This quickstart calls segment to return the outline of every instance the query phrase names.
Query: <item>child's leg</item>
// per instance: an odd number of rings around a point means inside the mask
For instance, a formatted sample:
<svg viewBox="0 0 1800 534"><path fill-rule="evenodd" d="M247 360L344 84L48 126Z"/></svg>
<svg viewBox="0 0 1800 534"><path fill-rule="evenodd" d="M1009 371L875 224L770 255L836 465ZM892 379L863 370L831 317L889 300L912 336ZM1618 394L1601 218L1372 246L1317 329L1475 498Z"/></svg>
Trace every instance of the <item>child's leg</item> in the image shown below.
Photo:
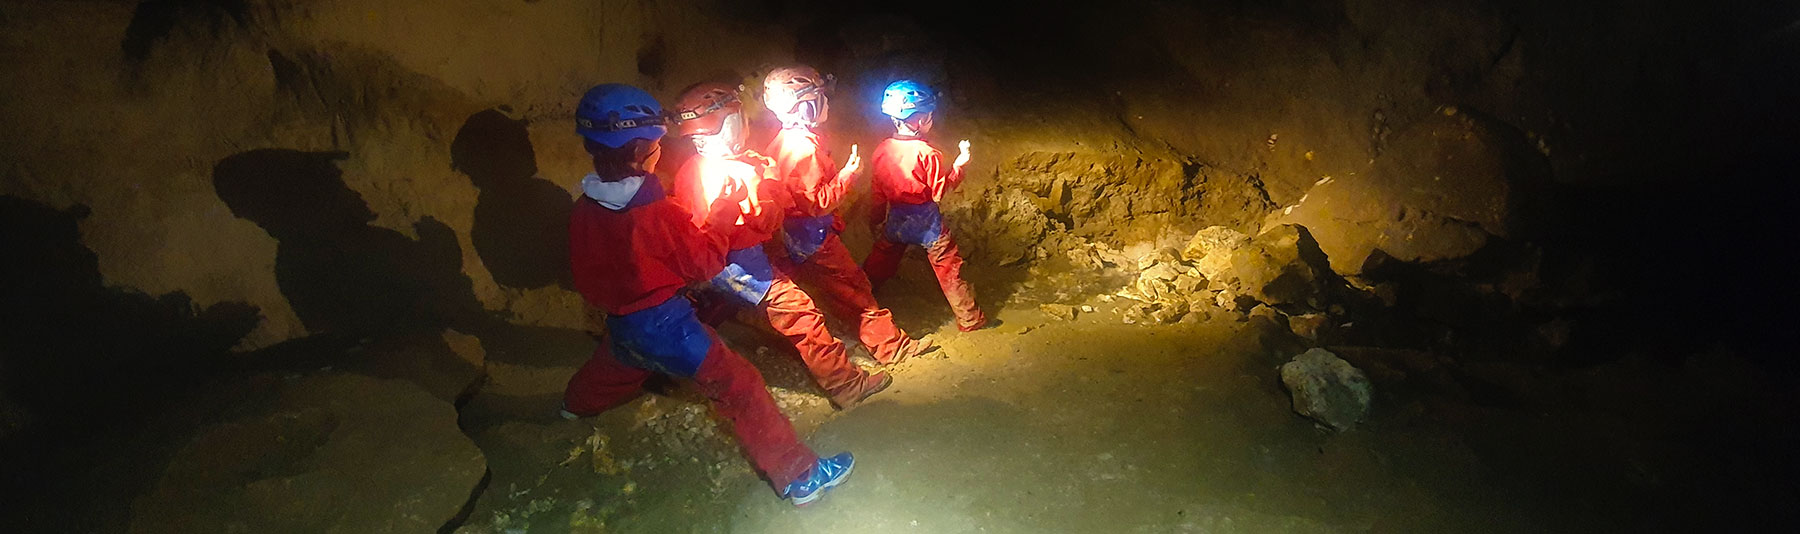
<svg viewBox="0 0 1800 534"><path fill-rule="evenodd" d="M792 282L786 273L778 273L761 306L773 328L788 338L798 350L803 361L820 386L829 392L835 392L865 379L867 374L848 361L844 345L828 331L823 313L818 310L812 298Z"/></svg>
<svg viewBox="0 0 1800 534"><path fill-rule="evenodd" d="M804 263L798 266L797 271L804 279L816 285L840 312L858 314L859 337L878 362L890 362L908 340L907 336L895 323L891 312L879 305L872 293L872 287L866 274L855 262L847 249L836 235L830 235L819 250Z"/></svg>
<svg viewBox="0 0 1800 534"><path fill-rule="evenodd" d="M566 411L583 416L595 415L630 401L641 393L643 383L652 375L651 371L625 365L617 361L610 351L610 343L603 339L594 353L569 381L565 393L564 403Z"/></svg>
<svg viewBox="0 0 1800 534"><path fill-rule="evenodd" d="M986 325L987 319L976 303L975 294L971 285L961 277L960 272L964 262L952 237L946 232L927 248L928 257L940 283L941 288L947 299L957 319L959 330L970 331L978 329Z"/></svg>
<svg viewBox="0 0 1800 534"><path fill-rule="evenodd" d="M877 235L870 253L863 263L863 269L870 283L872 288L877 288L896 275L901 261L908 245L892 242Z"/></svg>
<svg viewBox="0 0 1800 534"><path fill-rule="evenodd" d="M790 423L776 406L757 370L741 356L731 351L709 327L706 332L712 337L712 347L693 379L701 392L712 401L713 408L726 421L752 463L772 484L779 495L796 480L806 475L818 459L812 450L799 441Z"/></svg>

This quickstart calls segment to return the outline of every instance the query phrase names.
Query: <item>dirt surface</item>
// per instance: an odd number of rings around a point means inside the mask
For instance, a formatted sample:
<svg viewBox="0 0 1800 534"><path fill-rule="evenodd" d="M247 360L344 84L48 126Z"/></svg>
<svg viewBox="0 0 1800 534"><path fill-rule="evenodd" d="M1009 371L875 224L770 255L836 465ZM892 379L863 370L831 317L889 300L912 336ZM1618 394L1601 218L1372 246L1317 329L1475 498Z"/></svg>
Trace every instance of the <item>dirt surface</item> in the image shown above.
<svg viewBox="0 0 1800 534"><path fill-rule="evenodd" d="M1050 9L1026 0L872 5L825 0L390 0L77 0L0 3L0 447L7 492L30 497L4 507L2 531L126 531L132 502L151 490L202 419L169 412L211 387L247 388L246 375L333 371L414 382L484 451L490 476L462 527L474 531L1491 531L1700 530L1794 520L1796 361L1788 354L1795 278L1769 245L1790 242L1800 9L1781 2L1693 2L1660 10L1536 0L1187 2L1131 0ZM838 75L827 142L839 157L888 135L874 95L891 79L914 77L945 91L934 142L973 141L968 182L943 204L996 329L960 336L920 260L880 296L908 331L943 335L943 356L902 366L896 388L848 414L832 412L779 338L749 319L721 331L763 369L783 406L822 451L854 450L865 460L853 482L813 510L790 511L758 483L693 392L672 386L592 420L570 423L553 417L564 382L592 349L580 297L568 288L563 226L574 186L590 165L569 127L578 95L595 83L631 82L664 99L699 79L756 81L768 67L796 60ZM1216 225L1250 234L1284 221L1307 225L1337 273L1321 302L1260 305L1156 277L1136 259ZM1377 395L1369 423L1332 435L1293 415L1273 369L1309 345L1324 345L1369 373ZM845 240L860 258L868 243L865 182L847 207ZM1161 296L1154 310L1099 297L1133 282ZM1443 124L1449 109L1484 126ZM774 127L751 106L757 136Z"/></svg>
<svg viewBox="0 0 1800 534"><path fill-rule="evenodd" d="M848 412L831 412L790 355L756 346L776 340L744 325L727 325L726 340L761 366L777 399L819 452L853 451L859 462L851 481L821 502L800 510L779 499L752 472L695 394L678 388L670 395L652 394L595 418L572 422L552 418L554 386L513 403L519 414L464 415L491 462L495 481L461 532L1439 532L1541 532L1656 531L1673 524L1714 525L1723 519L1691 484L1730 476L1700 474L1685 465L1714 453L1610 404L1569 402L1549 411L1457 394L1380 374L1373 417L1359 429L1337 435L1294 414L1274 368L1293 355L1270 351L1270 325L1224 312L1207 321L1168 326L1125 325L1122 303L1082 297L1067 301L1093 309L1070 320L1049 317L1034 304L1044 295L1017 294L998 314L1002 326L968 334L937 328L944 347L937 356L901 364L893 388ZM1627 391L1616 403L1655 398L1654 369L1612 370L1608 389L1576 377L1562 380L1566 389ZM928 316L937 305L924 272L912 272L884 295L902 317ZM1783 519L1784 512L1763 508L1743 521ZM1689 432L1709 425L1685 420Z"/></svg>

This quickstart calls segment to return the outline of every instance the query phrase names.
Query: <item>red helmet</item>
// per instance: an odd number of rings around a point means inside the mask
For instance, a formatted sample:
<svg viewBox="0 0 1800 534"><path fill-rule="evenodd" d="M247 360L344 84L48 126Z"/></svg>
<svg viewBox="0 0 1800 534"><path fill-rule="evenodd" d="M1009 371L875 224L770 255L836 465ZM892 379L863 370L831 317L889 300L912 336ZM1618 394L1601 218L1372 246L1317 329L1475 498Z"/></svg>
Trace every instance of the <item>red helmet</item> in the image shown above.
<svg viewBox="0 0 1800 534"><path fill-rule="evenodd" d="M738 94L742 87L716 82L702 82L685 89L678 98L674 106L674 110L680 121L677 127L678 135L684 136L701 135L715 135L725 129L725 123L733 114L741 114L742 106Z"/></svg>
<svg viewBox="0 0 1800 534"><path fill-rule="evenodd" d="M801 102L821 99L825 91L829 90L833 80L828 77L820 75L816 69L805 65L793 65L774 69L764 78L764 104L769 110L778 114L787 114L794 113Z"/></svg>

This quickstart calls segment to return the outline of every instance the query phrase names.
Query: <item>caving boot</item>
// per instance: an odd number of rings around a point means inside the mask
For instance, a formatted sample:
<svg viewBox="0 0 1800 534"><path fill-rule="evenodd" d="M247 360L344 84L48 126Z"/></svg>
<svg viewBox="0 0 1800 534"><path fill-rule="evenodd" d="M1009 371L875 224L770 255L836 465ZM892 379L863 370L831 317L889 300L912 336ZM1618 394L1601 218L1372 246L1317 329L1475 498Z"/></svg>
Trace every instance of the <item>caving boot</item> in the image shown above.
<svg viewBox="0 0 1800 534"><path fill-rule="evenodd" d="M886 372L864 375L861 379L828 392L832 404L839 410L843 410L855 405L889 387L894 379Z"/></svg>
<svg viewBox="0 0 1800 534"><path fill-rule="evenodd" d="M914 357L921 356L936 351L939 347L930 335L915 340L910 339L887 361L876 360L881 365L896 365Z"/></svg>
<svg viewBox="0 0 1800 534"><path fill-rule="evenodd" d="M568 408L567 402L565 401L560 405L559 414L563 419L572 421L580 419L582 416L571 411Z"/></svg>
<svg viewBox="0 0 1800 534"><path fill-rule="evenodd" d="M794 505L803 506L821 498L827 490L843 483L853 471L854 459L851 453L845 452L828 458L822 458L801 478L790 484L784 491L784 497L791 499Z"/></svg>

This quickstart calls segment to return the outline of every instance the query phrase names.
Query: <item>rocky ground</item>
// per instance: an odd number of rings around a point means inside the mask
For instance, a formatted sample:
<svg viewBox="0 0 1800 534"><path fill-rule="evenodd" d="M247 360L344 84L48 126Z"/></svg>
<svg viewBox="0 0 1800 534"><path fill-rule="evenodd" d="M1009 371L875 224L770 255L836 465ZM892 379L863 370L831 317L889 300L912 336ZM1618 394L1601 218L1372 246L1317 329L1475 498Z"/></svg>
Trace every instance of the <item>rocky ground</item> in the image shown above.
<svg viewBox="0 0 1800 534"><path fill-rule="evenodd" d="M1179 317L1156 319L1142 288L1179 261L1168 250L1153 250L1129 263L1148 265L1138 279L1115 277L1076 288L1038 282L994 302L1001 326L970 334L953 333L924 269L915 269L883 295L916 332L933 332L945 342L940 355L899 366L895 388L851 412L832 412L792 358L768 332L734 323L725 330L729 342L764 368L775 397L818 450L853 450L861 461L853 482L816 507L793 511L754 476L695 395L679 388L644 398L597 418L573 422L552 418L554 384L481 415L482 395L465 407L464 423L487 452L494 479L460 532L791 532L795 531L934 532L1271 532L1426 531L1507 532L1657 530L1673 525L1754 524L1795 520L1767 493L1724 498L1703 488L1781 485L1701 434L1771 440L1753 421L1784 413L1755 399L1775 395L1742 358L1725 353L1696 355L1675 366L1634 360L1579 371L1516 363L1466 363L1429 350L1384 349L1341 342L1348 321L1325 308L1323 323L1278 311L1265 303L1228 309L1211 282L1188 282L1200 296ZM1355 374L1348 389L1311 396L1292 360L1308 346L1333 362L1323 368ZM1269 259L1280 230L1253 238L1231 236L1240 248L1217 250ZM1671 406L1670 395L1705 398L1704 405ZM1197 248L1218 247L1217 230L1201 233ZM1693 385L1669 391L1679 375ZM1741 413L1713 420L1701 413ZM1293 273L1293 268L1242 271Z"/></svg>
<svg viewBox="0 0 1800 534"><path fill-rule="evenodd" d="M1794 384L1800 369L1783 353L1794 277L1775 253L1786 237L1797 42L1792 7L1706 3L1663 9L1510 0L1179 3L1130 1L1049 10L1030 2L990 3L990 13L949 1L909 15L842 2L399 0L145 0L0 4L0 249L0 458L7 460L0 531L566 532L635 531L1592 531L1733 530L1794 524ZM591 84L623 80L665 98L701 78L745 79L792 60L838 74L829 141L838 155L887 135L870 96L895 77L925 78L945 91L938 141L972 140L976 154L965 186L943 203L996 328L960 336L921 261L880 296L910 332L942 336L940 355L901 366L894 390L847 414L831 411L780 340L750 318L724 327L726 340L763 368L778 402L821 450L854 449L864 461L854 482L814 509L795 512L768 495L692 392L667 383L622 409L575 423L553 417L562 384L592 349L580 302L560 268L567 200L588 163L567 130L574 100ZM864 251L870 235L854 200L845 242Z"/></svg>
<svg viewBox="0 0 1800 534"><path fill-rule="evenodd" d="M259 370L194 387L136 431L69 454L82 466L52 490L85 492L84 529L141 531L378 532L1039 532L1657 531L1792 524L1790 464L1779 454L1796 436L1769 421L1791 420L1792 394L1743 356L1722 348L1671 359L1626 356L1601 365L1566 365L1518 348L1556 351L1556 319L1493 315L1491 329L1451 322L1421 329L1411 293L1442 275L1369 281L1338 275L1304 226L1275 224L1254 235L1219 226L1126 247L1088 241L1019 271L981 267L970 270L997 327L957 334L924 261L915 261L880 295L912 333L937 335L941 351L895 368L896 386L855 410L833 412L781 339L748 314L721 327L726 341L762 368L776 400L818 451L854 451L861 462L851 483L809 509L795 511L755 476L699 396L676 383L656 384L640 399L598 417L570 422L555 415L563 384L593 349L592 337L578 330L511 326L468 336L455 330L334 345L318 340L292 347L288 372ZM1499 359L1467 342L1514 335L1537 332Z"/></svg>

